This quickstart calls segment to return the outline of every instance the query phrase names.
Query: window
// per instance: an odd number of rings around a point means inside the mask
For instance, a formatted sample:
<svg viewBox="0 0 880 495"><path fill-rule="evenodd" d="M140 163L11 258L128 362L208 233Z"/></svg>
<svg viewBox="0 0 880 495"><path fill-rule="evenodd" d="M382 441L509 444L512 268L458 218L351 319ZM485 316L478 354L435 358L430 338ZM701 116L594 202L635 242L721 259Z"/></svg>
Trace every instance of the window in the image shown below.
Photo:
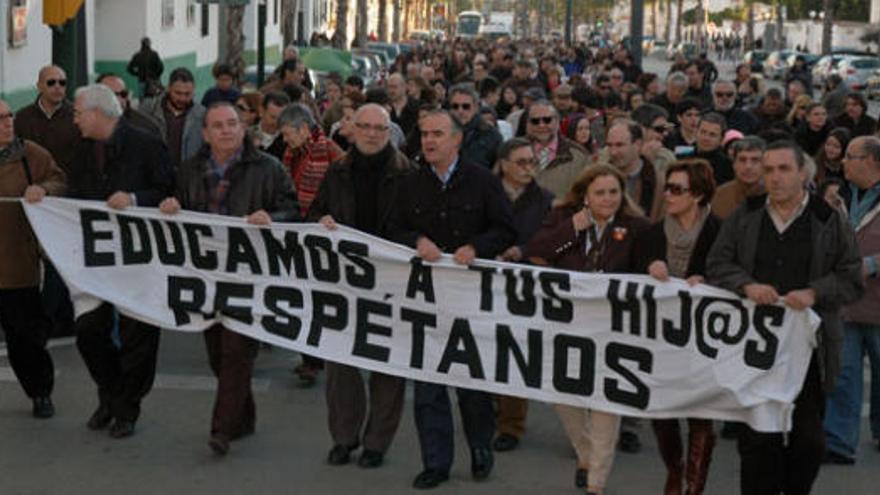
<svg viewBox="0 0 880 495"><path fill-rule="evenodd" d="M186 23L186 27L190 28L194 26L196 22L196 0L187 0Z"/></svg>
<svg viewBox="0 0 880 495"><path fill-rule="evenodd" d="M209 4L205 3L201 3L201 36L206 38L209 34Z"/></svg>
<svg viewBox="0 0 880 495"><path fill-rule="evenodd" d="M170 29L174 27L175 5L175 0L162 0L161 6L162 20L162 25L161 23L163 29Z"/></svg>

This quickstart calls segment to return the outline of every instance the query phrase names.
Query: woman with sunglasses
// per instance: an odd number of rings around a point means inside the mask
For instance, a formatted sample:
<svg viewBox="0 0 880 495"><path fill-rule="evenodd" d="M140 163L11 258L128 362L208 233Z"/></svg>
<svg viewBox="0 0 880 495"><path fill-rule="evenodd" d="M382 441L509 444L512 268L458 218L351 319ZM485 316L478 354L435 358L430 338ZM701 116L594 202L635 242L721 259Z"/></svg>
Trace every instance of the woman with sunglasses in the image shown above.
<svg viewBox="0 0 880 495"><path fill-rule="evenodd" d="M241 94L238 98L235 103L236 108L244 125L249 129L254 128L259 122L259 109L262 105L263 97L262 93L256 91L252 91Z"/></svg>
<svg viewBox="0 0 880 495"><path fill-rule="evenodd" d="M638 238L635 259L637 269L642 273L646 272L659 281L667 281L672 277L684 279L692 286L704 282L708 253L720 229L720 220L711 213L709 206L715 190L714 173L709 163L701 159L687 159L674 162L666 169L664 193L666 216ZM687 483L687 494L701 494L705 486L715 438L711 419L688 418L688 452L684 455L678 419L652 420L654 433L658 441L658 448L667 470L667 476L664 493L680 495L683 491L685 476ZM686 366L678 370L682 377L682 386L687 387L687 380L700 378L687 376ZM683 454L687 464L685 469Z"/></svg>
<svg viewBox="0 0 880 495"><path fill-rule="evenodd" d="M539 230L527 245L526 252L531 262L570 270L588 272L631 273L634 267L633 259L634 239L649 227L649 223L626 193L626 181L622 174L614 168L604 165L595 165L586 169L574 183L562 203L551 211ZM569 439L577 454L575 485L580 488L586 487L587 494L601 494L612 468L621 419L619 415L569 405L555 405L556 409Z"/></svg>

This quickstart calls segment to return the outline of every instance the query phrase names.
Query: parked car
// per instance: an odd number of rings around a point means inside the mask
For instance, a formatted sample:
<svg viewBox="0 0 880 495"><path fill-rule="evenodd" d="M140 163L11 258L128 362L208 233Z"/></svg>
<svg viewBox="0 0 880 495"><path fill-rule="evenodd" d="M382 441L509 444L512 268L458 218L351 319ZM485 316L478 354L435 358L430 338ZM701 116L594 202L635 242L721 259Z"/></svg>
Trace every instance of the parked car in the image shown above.
<svg viewBox="0 0 880 495"><path fill-rule="evenodd" d="M813 76L813 85L816 87L824 87L828 76L836 71L839 62L843 59L844 55L830 54L821 57L814 65L812 70Z"/></svg>
<svg viewBox="0 0 880 495"><path fill-rule="evenodd" d="M763 69L764 63L770 52L763 50L750 50L744 56L744 63L750 65L752 74L763 74Z"/></svg>
<svg viewBox="0 0 880 495"><path fill-rule="evenodd" d="M763 72L766 79L782 79L784 76L787 68L786 61L789 56L795 52L791 50L778 50L770 53L764 62L763 67Z"/></svg>
<svg viewBox="0 0 880 495"><path fill-rule="evenodd" d="M875 71L880 68L880 58L874 57L869 57L847 56L842 59L838 65L837 72L848 86L854 90L859 91L865 88L867 84L867 80L874 75Z"/></svg>
<svg viewBox="0 0 880 495"><path fill-rule="evenodd" d="M689 59L696 57L698 54L698 49L696 43L687 43L683 42L674 45L670 45L667 49L667 59L671 60L675 59L676 55L680 53L686 58Z"/></svg>
<svg viewBox="0 0 880 495"><path fill-rule="evenodd" d="M867 98L873 100L880 96L880 69L878 69L866 80L866 84L865 93Z"/></svg>
<svg viewBox="0 0 880 495"><path fill-rule="evenodd" d="M355 73L363 79L365 86L370 86L379 79L379 68L374 60L366 55L354 53L352 55L352 63Z"/></svg>
<svg viewBox="0 0 880 495"><path fill-rule="evenodd" d="M806 67L811 70L812 68L820 58L820 55L811 54L809 53L795 52L788 56L786 60L786 70L787 70L793 67L798 56L804 57Z"/></svg>
<svg viewBox="0 0 880 495"><path fill-rule="evenodd" d="M392 64L401 52L399 47L395 44L378 42L368 42L365 46L369 49L376 49L385 51Z"/></svg>

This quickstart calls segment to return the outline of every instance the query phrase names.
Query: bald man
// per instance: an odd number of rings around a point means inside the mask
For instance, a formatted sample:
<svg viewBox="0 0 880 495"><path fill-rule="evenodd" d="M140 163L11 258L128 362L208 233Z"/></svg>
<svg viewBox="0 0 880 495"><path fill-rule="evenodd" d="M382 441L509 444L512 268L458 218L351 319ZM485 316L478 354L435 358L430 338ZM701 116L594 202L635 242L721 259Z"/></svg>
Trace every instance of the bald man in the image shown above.
<svg viewBox="0 0 880 495"><path fill-rule="evenodd" d="M133 126L153 135L163 140L159 123L152 117L136 109L131 106L130 92L127 87L125 81L119 76L113 73L106 73L99 76L96 81L98 84L102 84L110 88L116 96L123 110L123 117Z"/></svg>
<svg viewBox="0 0 880 495"><path fill-rule="evenodd" d="M386 84L386 88L391 105L391 112L390 117L393 122L397 124L406 132L414 128L418 118L418 102L409 98L406 91L406 82L403 76L399 73L395 73L388 77Z"/></svg>
<svg viewBox="0 0 880 495"><path fill-rule="evenodd" d="M403 178L417 169L407 158L390 143L391 118L383 106L368 104L358 109L354 116L354 146L347 156L328 169L317 196L310 206L309 219L319 221L329 229L335 229L337 224L343 224L380 237L384 236L394 199L398 197ZM359 467L374 468L383 464L384 455L394 436L401 417L404 394L404 379L372 371L369 380L369 417L367 417L367 396L360 370L346 365L326 362L328 422L334 445L327 458L330 465L342 465L351 461L351 453L362 444L364 449L358 461Z"/></svg>

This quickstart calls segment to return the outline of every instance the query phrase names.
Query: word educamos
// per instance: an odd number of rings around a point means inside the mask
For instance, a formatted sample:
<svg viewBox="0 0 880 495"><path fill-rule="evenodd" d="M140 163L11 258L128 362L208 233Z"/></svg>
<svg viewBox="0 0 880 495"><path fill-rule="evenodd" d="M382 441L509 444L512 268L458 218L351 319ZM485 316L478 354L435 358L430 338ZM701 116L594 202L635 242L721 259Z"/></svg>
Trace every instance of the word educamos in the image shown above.
<svg viewBox="0 0 880 495"><path fill-rule="evenodd" d="M287 276L334 284L344 281L350 286L362 289L373 289L376 284L375 266L368 260L369 248L365 243L341 240L336 246L330 238L311 234L300 237L297 232L285 231L283 239L277 238L269 228L259 228L259 238L252 239L245 228L230 226L225 228L225 245L220 245L220 237L213 226L169 220L146 219L129 215L108 213L103 211L83 209L80 213L84 247L83 253L85 267L101 267L141 265L149 264L156 260L165 266L184 266L188 264L199 270L252 275ZM227 252L226 259L221 259L219 252Z"/></svg>

